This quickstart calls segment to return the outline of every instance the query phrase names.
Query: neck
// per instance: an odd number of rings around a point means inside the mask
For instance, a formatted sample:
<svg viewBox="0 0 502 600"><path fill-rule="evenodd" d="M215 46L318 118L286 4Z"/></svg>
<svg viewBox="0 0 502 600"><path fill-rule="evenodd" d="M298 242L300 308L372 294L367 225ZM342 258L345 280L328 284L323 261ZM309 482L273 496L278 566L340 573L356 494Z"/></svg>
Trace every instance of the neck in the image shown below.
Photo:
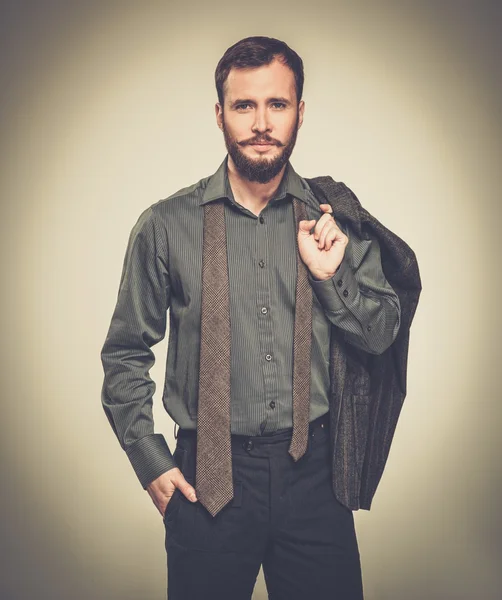
<svg viewBox="0 0 502 600"><path fill-rule="evenodd" d="M277 175L267 183L261 183L247 180L240 175L232 159L229 154L227 164L227 169L229 181L235 200L256 215L260 213L277 191L285 171L287 165L285 165Z"/></svg>

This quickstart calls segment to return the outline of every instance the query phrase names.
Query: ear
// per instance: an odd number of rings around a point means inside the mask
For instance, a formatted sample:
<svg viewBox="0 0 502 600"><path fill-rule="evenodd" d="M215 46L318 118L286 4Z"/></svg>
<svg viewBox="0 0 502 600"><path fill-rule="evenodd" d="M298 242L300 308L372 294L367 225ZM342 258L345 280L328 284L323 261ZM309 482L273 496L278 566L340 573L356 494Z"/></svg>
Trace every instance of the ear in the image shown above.
<svg viewBox="0 0 502 600"><path fill-rule="evenodd" d="M217 126L222 130L223 130L223 109L220 103L219 102L215 104L215 110Z"/></svg>
<svg viewBox="0 0 502 600"><path fill-rule="evenodd" d="M305 106L305 104L304 100L301 100L298 106L299 115L299 119L298 128L300 128L303 122L303 118Z"/></svg>

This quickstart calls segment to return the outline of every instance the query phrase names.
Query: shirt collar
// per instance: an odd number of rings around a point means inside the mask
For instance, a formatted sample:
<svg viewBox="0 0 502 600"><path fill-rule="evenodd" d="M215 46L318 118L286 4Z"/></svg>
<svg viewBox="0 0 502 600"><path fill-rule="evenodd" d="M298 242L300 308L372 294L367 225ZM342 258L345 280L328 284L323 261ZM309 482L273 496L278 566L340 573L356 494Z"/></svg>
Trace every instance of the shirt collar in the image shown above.
<svg viewBox="0 0 502 600"><path fill-rule="evenodd" d="M228 153L217 170L213 175L209 177L205 190L200 201L200 206L215 199L228 198L231 202L235 202L229 181L227 168ZM296 173L288 160L284 174L276 193L271 201L275 201L284 198L289 194L307 203L307 190L302 182L302 178Z"/></svg>

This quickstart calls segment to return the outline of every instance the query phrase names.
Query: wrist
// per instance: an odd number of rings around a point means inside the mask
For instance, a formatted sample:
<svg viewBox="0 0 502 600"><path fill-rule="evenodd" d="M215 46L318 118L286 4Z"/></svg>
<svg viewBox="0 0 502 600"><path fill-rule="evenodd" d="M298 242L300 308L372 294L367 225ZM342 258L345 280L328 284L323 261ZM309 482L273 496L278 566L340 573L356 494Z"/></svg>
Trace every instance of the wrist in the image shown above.
<svg viewBox="0 0 502 600"><path fill-rule="evenodd" d="M313 279L317 281L321 281L326 280L331 278L335 275L339 268L339 266L337 266L337 268L333 271L328 272L324 271L311 271L312 280Z"/></svg>

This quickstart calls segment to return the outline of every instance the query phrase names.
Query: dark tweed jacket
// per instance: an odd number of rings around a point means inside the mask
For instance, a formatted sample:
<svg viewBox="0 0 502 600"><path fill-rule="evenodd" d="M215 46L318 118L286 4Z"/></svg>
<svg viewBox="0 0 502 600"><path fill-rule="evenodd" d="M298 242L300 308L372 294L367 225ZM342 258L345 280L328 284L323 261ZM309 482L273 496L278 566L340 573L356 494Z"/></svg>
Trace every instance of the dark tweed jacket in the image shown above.
<svg viewBox="0 0 502 600"><path fill-rule="evenodd" d="M343 337L343 332L333 325L331 334L330 363L331 388L330 393L330 430L332 453L332 480L334 493L339 501L350 509L369 509L386 463L394 433L406 393L406 376L410 329L421 291L421 283L416 256L409 246L395 234L384 226L364 208L351 190L341 182L335 182L329 175L306 180L319 201L331 203L334 217L353 228L360 237L376 236L379 241L383 271L387 280L398 295L401 307L401 322L397 337L388 349L379 355L370 354L346 342Z"/></svg>

